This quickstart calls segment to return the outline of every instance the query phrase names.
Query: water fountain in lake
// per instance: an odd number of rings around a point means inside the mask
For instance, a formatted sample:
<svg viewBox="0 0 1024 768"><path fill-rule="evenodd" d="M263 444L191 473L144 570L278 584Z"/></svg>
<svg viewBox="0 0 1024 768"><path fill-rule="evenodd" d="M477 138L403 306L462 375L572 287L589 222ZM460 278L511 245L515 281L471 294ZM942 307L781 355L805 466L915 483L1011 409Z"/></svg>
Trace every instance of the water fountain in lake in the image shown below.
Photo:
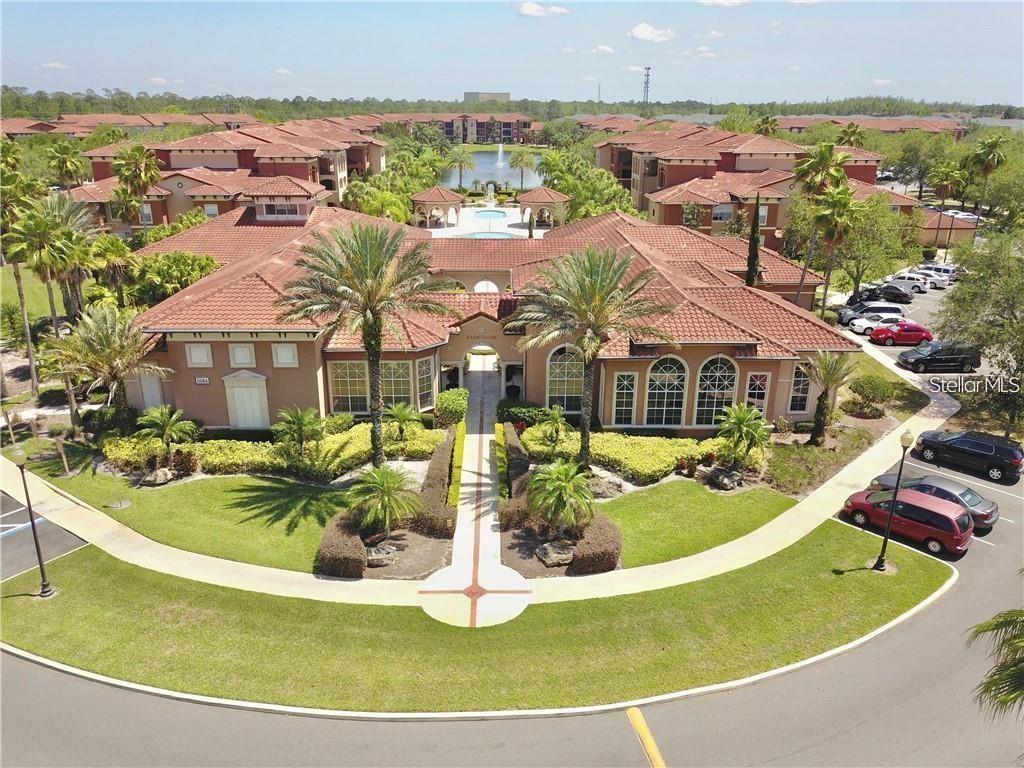
<svg viewBox="0 0 1024 768"><path fill-rule="evenodd" d="M498 151L496 163L496 168L505 168L506 166L504 159L504 147L503 143L499 143L498 147Z"/></svg>

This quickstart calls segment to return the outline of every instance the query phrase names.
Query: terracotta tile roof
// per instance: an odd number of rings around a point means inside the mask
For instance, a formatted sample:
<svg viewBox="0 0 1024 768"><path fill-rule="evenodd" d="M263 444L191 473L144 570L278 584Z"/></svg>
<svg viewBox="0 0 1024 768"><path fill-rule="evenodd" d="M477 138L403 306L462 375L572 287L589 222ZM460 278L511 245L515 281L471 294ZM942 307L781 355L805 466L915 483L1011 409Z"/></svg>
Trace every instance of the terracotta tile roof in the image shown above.
<svg viewBox="0 0 1024 768"><path fill-rule="evenodd" d="M851 155L854 161L879 161L884 160L885 156L862 148L845 145L839 145L835 147L835 153L846 153Z"/></svg>
<svg viewBox="0 0 1024 768"><path fill-rule="evenodd" d="M80 202L95 203L107 203L113 199L114 191L120 184L119 179L115 176L103 179L99 181L87 182L70 190L69 193L72 199ZM170 191L158 185L153 185L147 189L145 197L166 197L170 195Z"/></svg>
<svg viewBox="0 0 1024 768"><path fill-rule="evenodd" d="M434 202L464 202L465 198L461 195L451 190L441 186L434 186L412 195L411 200L415 202L429 203Z"/></svg>
<svg viewBox="0 0 1024 768"><path fill-rule="evenodd" d="M855 200L864 200L874 195L885 195L888 199L891 205L903 207L910 206L916 207L921 205L920 201L913 197L895 192L889 188L866 183L855 179L848 179L848 184L853 188Z"/></svg>
<svg viewBox="0 0 1024 768"><path fill-rule="evenodd" d="M941 230L947 230L951 228L955 230L969 230L977 228L976 222L971 221L952 216L944 212L934 211L925 211L926 217L921 227L924 229L934 229L938 226Z"/></svg>
<svg viewBox="0 0 1024 768"><path fill-rule="evenodd" d="M958 120L939 118L919 118L915 117L881 118L877 117L804 115L805 116L778 116L780 130L802 129L828 122L838 125L845 125L852 122L866 129L879 130L883 132L896 132L910 130L921 130L927 132L951 132L963 126Z"/></svg>
<svg viewBox="0 0 1024 768"><path fill-rule="evenodd" d="M308 160L317 158L321 152L317 150L301 147L294 143L288 143L277 142L261 144L257 147L254 154L256 158L264 159L275 158L299 158Z"/></svg>
<svg viewBox="0 0 1024 768"><path fill-rule="evenodd" d="M570 238L585 238L606 236L613 233L617 233L620 226L655 226L651 222L622 212L614 211L583 219L556 228L545 234L544 241L549 241Z"/></svg>
<svg viewBox="0 0 1024 768"><path fill-rule="evenodd" d="M246 125L258 125L262 122L251 115L244 113L202 113L203 117L213 124L223 124L223 125L239 123L240 122Z"/></svg>
<svg viewBox="0 0 1024 768"><path fill-rule="evenodd" d="M713 147L695 146L674 146L674 147L658 152L658 158L668 160L675 159L698 160L721 160L721 152Z"/></svg>
<svg viewBox="0 0 1024 768"><path fill-rule="evenodd" d="M730 202L735 199L753 198L759 192L764 200L789 198L786 192L769 186L793 175L783 171L770 170L752 173L719 172L710 178L697 178L650 193L646 196L652 201L670 205L691 202L701 204Z"/></svg>
<svg viewBox="0 0 1024 768"><path fill-rule="evenodd" d="M114 125L128 127L151 127L150 123L141 115L136 114L102 113L80 114L63 113L58 116L57 120L63 123L84 126L97 127L103 125Z"/></svg>
<svg viewBox="0 0 1024 768"><path fill-rule="evenodd" d="M101 159L113 159L121 149L141 144L148 149L158 149L164 145L152 142L141 142L128 140L128 141L119 142L108 145L83 152L83 156L90 158Z"/></svg>
<svg viewBox="0 0 1024 768"><path fill-rule="evenodd" d="M259 181L255 181L247 188L247 194L252 197L279 196L314 196L326 190L321 184L314 182L289 176L272 176L270 177L256 177Z"/></svg>
<svg viewBox="0 0 1024 768"><path fill-rule="evenodd" d="M170 113L165 114L161 113L142 113L140 116L152 126L160 127L173 124L188 124L209 127L212 123L201 115Z"/></svg>
<svg viewBox="0 0 1024 768"><path fill-rule="evenodd" d="M0 120L0 133L5 135L14 134L32 134L52 131L56 126L50 123L44 121L27 118L4 118Z"/></svg>
<svg viewBox="0 0 1024 768"><path fill-rule="evenodd" d="M544 186L542 186L517 195L517 199L520 203L535 204L555 204L567 202L570 198L566 195L562 193Z"/></svg>
<svg viewBox="0 0 1024 768"><path fill-rule="evenodd" d="M164 144L160 148L172 151L194 151L201 150L236 151L240 149L256 149L266 143L238 131L218 131L190 137Z"/></svg>

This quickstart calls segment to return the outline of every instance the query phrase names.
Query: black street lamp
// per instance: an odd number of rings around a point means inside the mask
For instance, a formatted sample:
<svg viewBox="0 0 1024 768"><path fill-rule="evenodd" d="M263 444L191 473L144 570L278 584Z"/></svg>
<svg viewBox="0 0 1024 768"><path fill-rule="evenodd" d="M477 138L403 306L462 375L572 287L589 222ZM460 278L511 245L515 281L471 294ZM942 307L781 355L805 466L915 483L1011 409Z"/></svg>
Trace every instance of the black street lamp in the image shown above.
<svg viewBox="0 0 1024 768"><path fill-rule="evenodd" d="M873 567L874 570L882 571L886 570L886 552L891 532L892 523L896 508L898 495L900 489L904 463L907 451L914 444L914 437L908 428L901 434L900 441L902 452L897 474L897 478L892 500L890 504L888 517L880 553Z"/></svg>
<svg viewBox="0 0 1024 768"><path fill-rule="evenodd" d="M34 513L32 509L25 470L26 454L20 447L10 452L10 458L18 467L21 474L30 524L36 552L41 579L39 598L50 598L56 594L47 577L44 560L38 536Z"/></svg>

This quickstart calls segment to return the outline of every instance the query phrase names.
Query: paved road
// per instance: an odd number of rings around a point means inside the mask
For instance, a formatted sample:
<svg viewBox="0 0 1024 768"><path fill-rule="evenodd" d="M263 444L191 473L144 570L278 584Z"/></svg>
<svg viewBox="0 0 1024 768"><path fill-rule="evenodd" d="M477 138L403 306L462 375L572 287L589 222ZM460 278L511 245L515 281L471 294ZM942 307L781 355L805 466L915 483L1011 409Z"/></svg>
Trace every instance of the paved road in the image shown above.
<svg viewBox="0 0 1024 768"><path fill-rule="evenodd" d="M17 501L5 493L0 492L0 568L0 578L6 579L37 566L37 560L31 533L27 509ZM48 559L64 554L85 544L82 539L36 514L37 529L44 557Z"/></svg>

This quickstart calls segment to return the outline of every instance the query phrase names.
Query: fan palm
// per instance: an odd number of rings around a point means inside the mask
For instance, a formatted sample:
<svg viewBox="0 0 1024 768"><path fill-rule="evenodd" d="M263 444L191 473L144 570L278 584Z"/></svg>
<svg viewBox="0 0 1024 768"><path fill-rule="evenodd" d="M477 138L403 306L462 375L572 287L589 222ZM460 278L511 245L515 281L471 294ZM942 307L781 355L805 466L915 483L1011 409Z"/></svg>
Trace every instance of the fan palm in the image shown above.
<svg viewBox="0 0 1024 768"><path fill-rule="evenodd" d="M361 528L382 528L386 539L390 537L392 526L416 515L421 508L421 502L410 477L406 472L385 466L375 466L358 475L346 493L345 498L350 510L358 520Z"/></svg>
<svg viewBox="0 0 1024 768"><path fill-rule="evenodd" d="M737 463L743 463L754 449L766 447L770 440L771 430L759 409L753 406L741 403L727 407L717 417L719 424L718 436L726 438L730 442Z"/></svg>
<svg viewBox="0 0 1024 768"><path fill-rule="evenodd" d="M971 161L975 169L983 178L982 190L975 207L975 212L981 207L986 197L989 178L993 172L1005 164L1007 158L1001 147L1009 139L1008 135L999 132L980 141L971 156Z"/></svg>
<svg viewBox="0 0 1024 768"><path fill-rule="evenodd" d="M928 175L928 183L931 184L940 200L940 208L945 200L956 196L967 183L968 179L967 174L956 161L951 160L936 165Z"/></svg>
<svg viewBox="0 0 1024 768"><path fill-rule="evenodd" d="M771 136L776 134L779 130L779 123L777 117L770 115L763 115L755 121L754 133L764 136Z"/></svg>
<svg viewBox="0 0 1024 768"><path fill-rule="evenodd" d="M34 251L29 239L33 236L34 223L25 224L25 217L20 217L3 236L5 246L4 253L5 262L11 266L20 310L29 368L31 392L35 395L39 390L38 374L36 365L34 345L32 341L31 330L26 301L21 266L32 258ZM35 211L34 216L40 215Z"/></svg>
<svg viewBox="0 0 1024 768"><path fill-rule="evenodd" d="M436 293L453 289L452 282L434 280L429 274L428 244L421 240L407 247L403 232L383 226L353 224L350 231L335 229L326 234L315 232L314 243L302 246L303 257L296 263L304 274L287 285L285 294L279 301L282 319L289 321L311 320L324 323L327 331L343 330L360 336L367 356L370 391L371 442L374 466L380 466L384 461L382 430L381 355L385 335L397 331L397 319L412 313L451 315L451 310L437 300Z"/></svg>
<svg viewBox="0 0 1024 768"><path fill-rule="evenodd" d="M827 188L818 198L814 214L815 227L821 231L826 253L826 259L824 293L822 299L821 314L824 318L831 278L835 265L835 254L838 247L854 228L860 215L865 211L865 204L855 199L852 187L844 186Z"/></svg>
<svg viewBox="0 0 1024 768"><path fill-rule="evenodd" d="M647 340L671 341L664 333L652 325L653 318L671 312L672 306L649 298L649 290L658 274L652 269L634 269L632 257L590 247L584 252L575 252L539 270L538 281L545 289L521 299L515 313L505 323L506 329L526 331L518 345L522 350L540 347L567 340L580 350L583 364L581 403L581 445L579 460L584 467L590 467L590 424L592 415L595 362L605 341L612 335L626 335Z"/></svg>
<svg viewBox="0 0 1024 768"><path fill-rule="evenodd" d="M13 140L2 137L0 140L0 169L5 175L17 171L21 165L23 157L23 150L22 146Z"/></svg>
<svg viewBox="0 0 1024 768"><path fill-rule="evenodd" d="M994 664L976 690L976 699L995 715L1013 711L1020 712L1024 706L1024 609L1011 609L1000 613L974 627L969 637L968 644L972 644L983 638L991 638L991 654Z"/></svg>
<svg viewBox="0 0 1024 768"><path fill-rule="evenodd" d="M509 158L509 168L520 170L520 191L523 191L524 187L525 172L528 170L533 171L536 167L536 157L533 151L523 146L518 146L512 149Z"/></svg>
<svg viewBox="0 0 1024 768"><path fill-rule="evenodd" d="M69 142L61 141L50 147L46 154L47 164L62 186L69 186L79 183L85 176L85 164L82 156L78 149Z"/></svg>
<svg viewBox="0 0 1024 768"><path fill-rule="evenodd" d="M316 409L311 407L303 409L298 406L291 406L280 410L278 416L279 420L272 428L277 439L289 446L294 446L299 456L304 456L306 447L310 443L320 439L323 433L323 424Z"/></svg>
<svg viewBox="0 0 1024 768"><path fill-rule="evenodd" d="M550 186L553 181L565 170L565 165L568 158L568 154L562 150L548 150L541 158L537 165L537 169L543 179L545 184Z"/></svg>
<svg viewBox="0 0 1024 768"><path fill-rule="evenodd" d="M125 379L146 375L168 376L173 370L144 359L150 347L149 341L134 321L137 313L132 310L118 310L108 307L94 307L86 311L78 324L69 336L57 340L47 354L66 375L91 380L89 390L105 385L109 389L108 402L120 414L126 414L130 408L125 389Z"/></svg>
<svg viewBox="0 0 1024 768"><path fill-rule="evenodd" d="M141 428L134 433L138 437L159 439L163 443L166 455L170 455L172 443L192 442L198 434L198 428L194 421L185 419L182 409L175 409L170 405L164 404L147 408L138 419L136 424Z"/></svg>
<svg viewBox="0 0 1024 768"><path fill-rule="evenodd" d="M83 283L90 274L94 266L89 246L99 231L91 207L86 203L74 200L68 193L61 192L47 196L41 201L41 209L44 214L65 229L68 234L61 242L61 246L65 252L65 270L59 275L68 316L78 318L84 305Z"/></svg>
<svg viewBox="0 0 1024 768"><path fill-rule="evenodd" d="M837 138L837 143L841 145L855 147L863 147L866 140L866 132L863 127L853 122L849 122L841 128Z"/></svg>
<svg viewBox="0 0 1024 768"><path fill-rule="evenodd" d="M476 162L470 149L464 145L455 145L449 151L446 160L446 167L450 169L458 169L458 186L460 190L463 188L463 175L465 170L472 170L476 168Z"/></svg>
<svg viewBox="0 0 1024 768"><path fill-rule="evenodd" d="M149 188L161 180L160 163L155 153L139 143L119 150L112 163L112 169L117 176L121 187L127 188L138 201L140 210L146 193Z"/></svg>
<svg viewBox="0 0 1024 768"><path fill-rule="evenodd" d="M371 187L361 205L362 212L377 217L399 222L403 222L409 217L409 206L406 199L394 192Z"/></svg>
<svg viewBox="0 0 1024 768"><path fill-rule="evenodd" d="M111 217L129 224L139 219L141 212L141 200L127 187L120 185L113 190L109 205L110 207Z"/></svg>
<svg viewBox="0 0 1024 768"><path fill-rule="evenodd" d="M384 411L383 416L384 420L396 426L398 433L399 440L404 440L406 427L421 423L419 415L416 411L409 403L403 402L399 402L391 405Z"/></svg>
<svg viewBox="0 0 1024 768"><path fill-rule="evenodd" d="M124 287L129 281L134 271L141 262L141 258L128 247L124 240L114 235L104 235L97 238L91 246L91 252L97 267L101 272L105 281L114 287L117 295L117 305L120 309L125 307Z"/></svg>
<svg viewBox="0 0 1024 768"><path fill-rule="evenodd" d="M815 359L810 360L803 365L811 381L819 388L820 392L817 398L812 430L807 443L814 446L823 444L831 410L831 402L834 394L850 377L856 369L856 362L852 356L839 353L820 351Z"/></svg>
<svg viewBox="0 0 1024 768"><path fill-rule="evenodd" d="M587 474L579 464L569 461L557 460L552 463L540 466L531 477L528 486L528 507L531 513L538 515L558 530L559 535L563 537L568 528L585 525L594 517L594 499Z"/></svg>

